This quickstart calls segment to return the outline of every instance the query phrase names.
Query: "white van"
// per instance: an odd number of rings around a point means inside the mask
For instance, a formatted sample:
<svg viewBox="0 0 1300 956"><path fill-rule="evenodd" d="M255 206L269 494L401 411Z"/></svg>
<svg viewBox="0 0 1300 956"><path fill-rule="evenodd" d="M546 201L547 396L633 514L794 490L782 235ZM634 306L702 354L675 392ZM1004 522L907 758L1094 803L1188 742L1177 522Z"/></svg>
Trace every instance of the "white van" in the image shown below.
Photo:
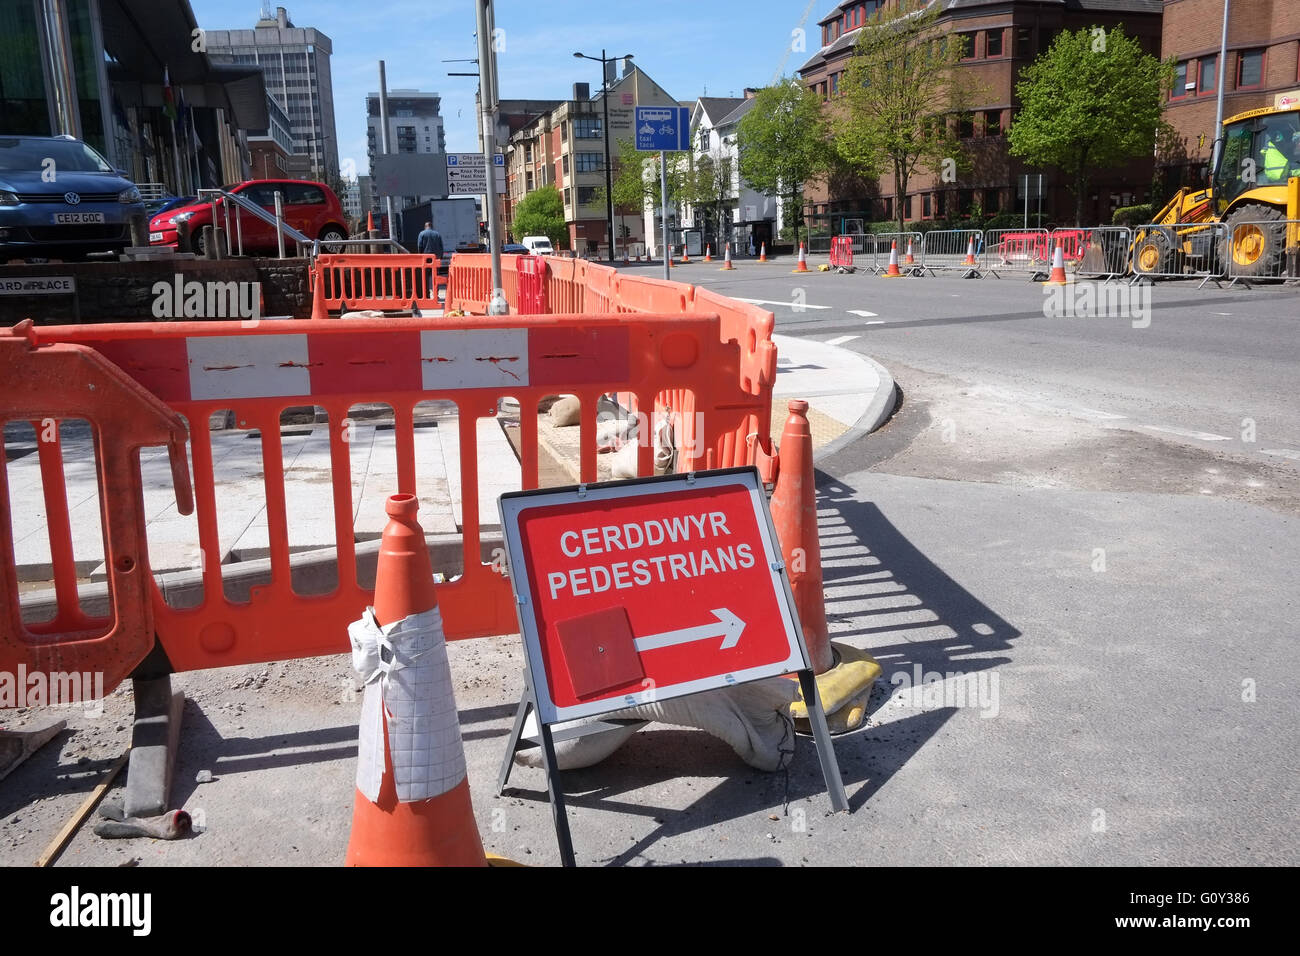
<svg viewBox="0 0 1300 956"><path fill-rule="evenodd" d="M522 238L521 243L528 249L530 254L537 255L555 255L551 242L547 236L526 236Z"/></svg>

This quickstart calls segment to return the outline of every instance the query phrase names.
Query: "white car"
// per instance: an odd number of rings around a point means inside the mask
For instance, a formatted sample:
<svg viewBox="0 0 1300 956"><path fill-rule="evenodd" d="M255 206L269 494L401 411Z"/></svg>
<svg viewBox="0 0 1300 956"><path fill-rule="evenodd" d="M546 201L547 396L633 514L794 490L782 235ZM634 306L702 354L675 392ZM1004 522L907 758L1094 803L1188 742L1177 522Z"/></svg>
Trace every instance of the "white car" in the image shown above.
<svg viewBox="0 0 1300 956"><path fill-rule="evenodd" d="M551 242L547 236L526 236L522 238L521 242L528 250L532 255L555 255Z"/></svg>

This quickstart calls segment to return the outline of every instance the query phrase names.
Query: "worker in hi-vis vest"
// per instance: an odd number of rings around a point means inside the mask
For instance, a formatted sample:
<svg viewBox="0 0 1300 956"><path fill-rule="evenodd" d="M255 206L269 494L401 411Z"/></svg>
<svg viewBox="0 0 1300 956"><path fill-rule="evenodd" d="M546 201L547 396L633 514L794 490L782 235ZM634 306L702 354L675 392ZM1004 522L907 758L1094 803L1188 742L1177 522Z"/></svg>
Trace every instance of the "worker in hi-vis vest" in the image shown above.
<svg viewBox="0 0 1300 956"><path fill-rule="evenodd" d="M1281 182L1285 177L1288 166L1287 158L1280 148L1282 138L1280 132L1270 141L1266 141L1262 151L1264 179L1269 182Z"/></svg>

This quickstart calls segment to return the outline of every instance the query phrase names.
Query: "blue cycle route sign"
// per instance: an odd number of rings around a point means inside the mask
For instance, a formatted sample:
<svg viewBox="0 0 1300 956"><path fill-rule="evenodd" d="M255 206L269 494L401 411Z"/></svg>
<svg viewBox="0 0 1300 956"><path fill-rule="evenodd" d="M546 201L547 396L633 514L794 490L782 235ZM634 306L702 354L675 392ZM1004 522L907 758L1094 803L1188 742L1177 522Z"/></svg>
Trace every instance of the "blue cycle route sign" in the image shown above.
<svg viewBox="0 0 1300 956"><path fill-rule="evenodd" d="M676 151L688 149L690 144L690 110L684 107L672 106L637 106L635 110L636 150L641 151Z"/></svg>

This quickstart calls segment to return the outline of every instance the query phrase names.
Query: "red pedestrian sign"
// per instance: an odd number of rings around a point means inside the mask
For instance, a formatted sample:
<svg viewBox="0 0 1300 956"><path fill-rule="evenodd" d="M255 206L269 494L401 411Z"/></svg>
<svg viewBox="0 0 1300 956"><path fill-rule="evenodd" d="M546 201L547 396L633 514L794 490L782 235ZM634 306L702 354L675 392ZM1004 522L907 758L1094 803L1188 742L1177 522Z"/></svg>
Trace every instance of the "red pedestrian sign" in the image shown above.
<svg viewBox="0 0 1300 956"><path fill-rule="evenodd" d="M807 665L762 488L751 468L668 479L503 495L500 504L524 639L540 718L549 724L804 669Z"/></svg>

